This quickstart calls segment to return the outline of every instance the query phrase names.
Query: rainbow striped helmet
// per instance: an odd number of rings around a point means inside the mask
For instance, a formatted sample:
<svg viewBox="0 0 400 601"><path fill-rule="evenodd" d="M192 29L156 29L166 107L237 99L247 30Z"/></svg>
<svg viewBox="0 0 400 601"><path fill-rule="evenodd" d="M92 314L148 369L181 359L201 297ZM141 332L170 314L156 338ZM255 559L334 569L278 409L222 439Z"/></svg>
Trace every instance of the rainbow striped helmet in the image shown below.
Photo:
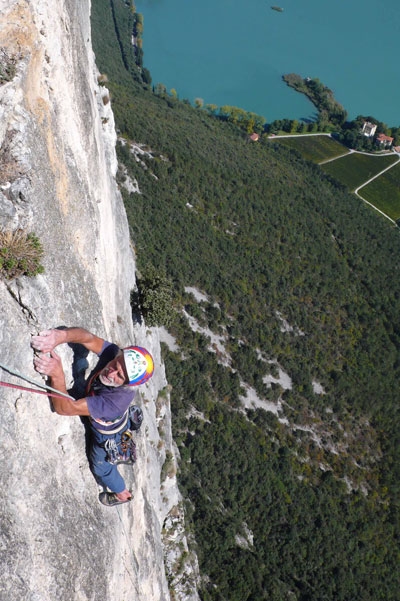
<svg viewBox="0 0 400 601"><path fill-rule="evenodd" d="M131 346L123 349L124 360L129 380L129 386L137 386L143 384L152 377L154 370L154 362L150 353L144 348L137 346Z"/></svg>

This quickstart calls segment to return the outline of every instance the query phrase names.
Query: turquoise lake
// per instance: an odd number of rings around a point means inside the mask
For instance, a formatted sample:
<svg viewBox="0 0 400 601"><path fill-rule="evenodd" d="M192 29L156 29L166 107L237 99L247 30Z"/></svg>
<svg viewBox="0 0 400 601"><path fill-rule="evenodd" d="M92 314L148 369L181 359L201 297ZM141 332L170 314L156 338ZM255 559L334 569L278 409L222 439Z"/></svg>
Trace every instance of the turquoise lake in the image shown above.
<svg viewBox="0 0 400 601"><path fill-rule="evenodd" d="M174 87L180 99L188 99L193 105L195 98L201 98L205 103L236 106L263 116L269 122L280 118L301 119L315 116L314 107L306 98L287 87L281 79L282 74L294 72L306 77L317 77L334 92L336 99L343 104L352 119L360 114L372 116L390 126L400 126L400 74L398 69L400 32L400 0L281 0L282 13L272 10L269 0L204 0L197 2L190 0L136 0L136 9L144 15L144 32L143 36L144 64L151 72L153 84L163 83L169 92Z"/></svg>

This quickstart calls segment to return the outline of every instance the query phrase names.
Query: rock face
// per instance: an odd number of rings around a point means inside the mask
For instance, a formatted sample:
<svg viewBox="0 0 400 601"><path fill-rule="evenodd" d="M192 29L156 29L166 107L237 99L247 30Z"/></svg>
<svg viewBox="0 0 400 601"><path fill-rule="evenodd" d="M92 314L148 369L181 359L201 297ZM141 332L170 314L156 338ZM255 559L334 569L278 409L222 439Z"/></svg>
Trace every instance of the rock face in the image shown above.
<svg viewBox="0 0 400 601"><path fill-rule="evenodd" d="M2 494L0 548L0 599L32 601L87 601L166 600L170 598L165 575L161 532L166 516L180 504L173 471L161 485L160 476L167 452L172 450L168 394L158 394L166 385L157 332L132 322L129 298L135 283L135 265L124 208L114 178L116 167L114 121L106 88L98 86L90 35L89 0L0 0L0 74L11 65L0 85L0 229L34 231L44 246L44 274L32 278L22 277L10 282L0 281L0 363L40 382L40 377L33 370L30 335L48 327L79 325L121 345L136 343L148 347L155 357L156 376L136 395L146 417L137 438L138 460L134 468L120 467L135 497L132 503L109 509L98 503L98 489L87 464L83 425L78 417L61 417L51 411L47 396L1 387L0 440ZM59 347L69 387L95 362L95 357L80 355L73 348ZM30 386L1 369L0 380Z"/></svg>

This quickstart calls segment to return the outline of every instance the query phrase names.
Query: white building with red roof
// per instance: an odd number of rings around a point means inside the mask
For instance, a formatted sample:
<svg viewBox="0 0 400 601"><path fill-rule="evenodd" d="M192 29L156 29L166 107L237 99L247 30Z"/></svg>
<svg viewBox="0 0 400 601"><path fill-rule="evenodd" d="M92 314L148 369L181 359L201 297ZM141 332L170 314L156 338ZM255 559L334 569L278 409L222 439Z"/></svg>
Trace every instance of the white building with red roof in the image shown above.
<svg viewBox="0 0 400 601"><path fill-rule="evenodd" d="M391 148L392 144L393 144L394 138L393 138L382 133L379 133L376 138L375 143L382 148Z"/></svg>

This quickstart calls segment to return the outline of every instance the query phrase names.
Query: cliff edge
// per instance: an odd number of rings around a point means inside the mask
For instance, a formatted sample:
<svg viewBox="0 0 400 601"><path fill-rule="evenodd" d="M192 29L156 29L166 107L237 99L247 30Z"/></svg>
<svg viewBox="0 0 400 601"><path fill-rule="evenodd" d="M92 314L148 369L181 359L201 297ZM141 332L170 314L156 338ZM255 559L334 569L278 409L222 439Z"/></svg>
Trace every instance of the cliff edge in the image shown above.
<svg viewBox="0 0 400 601"><path fill-rule="evenodd" d="M163 484L159 479L167 451L171 446L168 394L158 394L166 385L157 332L133 323L129 300L135 284L135 264L124 207L114 179L116 168L114 121L107 90L98 86L90 33L90 2L83 0L0 0L0 61L2 69L8 60L12 67L0 87L0 229L34 232L42 242L44 274L0 282L0 363L40 382L33 368L30 335L48 327L79 325L121 345L133 343L145 345L154 355L157 375L140 390L137 400L146 415L137 439L138 460L134 468L120 467L135 497L131 504L107 509L98 502L98 488L88 468L83 425L78 417L62 417L52 412L47 397L1 386L0 442L2 489L0 555L0 599L39 601L128 600L162 600L170 598L165 574L161 530L171 509L178 511L179 497L173 472ZM80 355L77 349L59 347L69 388L93 366L96 357ZM0 379L19 384L25 384L2 369Z"/></svg>

